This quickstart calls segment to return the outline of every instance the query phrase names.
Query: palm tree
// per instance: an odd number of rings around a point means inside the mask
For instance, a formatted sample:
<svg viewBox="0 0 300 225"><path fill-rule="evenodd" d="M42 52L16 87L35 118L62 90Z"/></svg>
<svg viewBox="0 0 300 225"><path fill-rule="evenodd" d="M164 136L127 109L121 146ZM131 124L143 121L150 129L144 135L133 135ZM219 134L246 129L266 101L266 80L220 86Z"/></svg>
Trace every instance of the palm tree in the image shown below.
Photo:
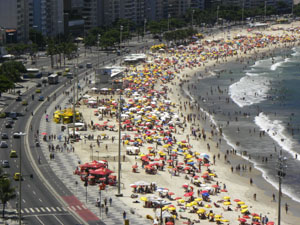
<svg viewBox="0 0 300 225"><path fill-rule="evenodd" d="M53 57L56 53L56 49L54 41L52 38L49 38L47 41L47 47L46 52L47 50L47 55L50 55L51 62L51 66L53 69L54 65L54 62Z"/></svg>
<svg viewBox="0 0 300 225"><path fill-rule="evenodd" d="M2 173L3 171L1 167L0 170L0 200L3 206L2 214L2 218L4 218L5 214L5 208L8 201L15 198L16 196L15 188L13 187L11 187L11 183L9 179Z"/></svg>

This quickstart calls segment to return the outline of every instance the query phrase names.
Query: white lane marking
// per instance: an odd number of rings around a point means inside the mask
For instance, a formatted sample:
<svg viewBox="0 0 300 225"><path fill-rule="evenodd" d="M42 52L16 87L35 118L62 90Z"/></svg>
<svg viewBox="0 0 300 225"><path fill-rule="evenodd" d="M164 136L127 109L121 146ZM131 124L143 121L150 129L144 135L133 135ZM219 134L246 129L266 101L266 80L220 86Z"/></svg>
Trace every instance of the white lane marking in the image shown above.
<svg viewBox="0 0 300 225"><path fill-rule="evenodd" d="M42 201L39 197L39 201L42 202Z"/></svg>
<svg viewBox="0 0 300 225"><path fill-rule="evenodd" d="M24 212L22 209L21 211L22 215Z"/></svg>
<svg viewBox="0 0 300 225"><path fill-rule="evenodd" d="M35 212L33 208L29 208L30 211L34 213Z"/></svg>
<svg viewBox="0 0 300 225"><path fill-rule="evenodd" d="M22 199L23 202L26 203L25 199Z"/></svg>
<svg viewBox="0 0 300 225"><path fill-rule="evenodd" d="M26 208L24 208L24 211L27 213L31 212Z"/></svg>
<svg viewBox="0 0 300 225"><path fill-rule="evenodd" d="M63 210L58 207L55 208L60 212Z"/></svg>
<svg viewBox="0 0 300 225"><path fill-rule="evenodd" d="M36 193L37 192L33 191L33 194L36 195Z"/></svg>
<svg viewBox="0 0 300 225"><path fill-rule="evenodd" d="M53 215L61 225L64 225L61 220L60 220L54 215Z"/></svg>
<svg viewBox="0 0 300 225"><path fill-rule="evenodd" d="M42 207L40 208L42 212L46 212L46 210Z"/></svg>
<svg viewBox="0 0 300 225"><path fill-rule="evenodd" d="M78 205L75 206L80 210L82 210L82 208Z"/></svg>
<svg viewBox="0 0 300 225"><path fill-rule="evenodd" d="M38 208L33 208L38 212L40 212L40 209Z"/></svg>
<svg viewBox="0 0 300 225"><path fill-rule="evenodd" d="M35 216L38 221L43 225L45 225L38 216Z"/></svg>
<svg viewBox="0 0 300 225"><path fill-rule="evenodd" d="M56 209L54 207L50 207L52 211L53 210L55 213L56 211Z"/></svg>
<svg viewBox="0 0 300 225"><path fill-rule="evenodd" d="M70 206L71 210L76 211L76 208L74 206Z"/></svg>
<svg viewBox="0 0 300 225"><path fill-rule="evenodd" d="M47 211L51 212L51 210L47 207L46 206Z"/></svg>

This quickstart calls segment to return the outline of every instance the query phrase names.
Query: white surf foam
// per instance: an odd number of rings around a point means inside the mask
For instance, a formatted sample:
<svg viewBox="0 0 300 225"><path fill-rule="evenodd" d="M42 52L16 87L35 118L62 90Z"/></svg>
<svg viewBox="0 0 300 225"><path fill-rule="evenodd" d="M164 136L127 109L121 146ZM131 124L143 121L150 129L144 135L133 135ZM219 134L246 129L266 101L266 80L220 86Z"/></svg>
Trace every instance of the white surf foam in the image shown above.
<svg viewBox="0 0 300 225"><path fill-rule="evenodd" d="M240 107L248 106L254 104L264 101L267 96L267 91L268 93L270 81L269 78L264 77L259 74L251 73L251 77L247 72L247 76L243 77L237 82L233 84L229 87L229 94L233 101Z"/></svg>
<svg viewBox="0 0 300 225"><path fill-rule="evenodd" d="M293 157L294 157L297 152L293 151L294 147L294 142L292 138L287 133L282 121L278 120L271 120L268 116L263 113L260 113L259 115L255 117L254 121L261 129L261 130L266 132L282 149L286 151Z"/></svg>

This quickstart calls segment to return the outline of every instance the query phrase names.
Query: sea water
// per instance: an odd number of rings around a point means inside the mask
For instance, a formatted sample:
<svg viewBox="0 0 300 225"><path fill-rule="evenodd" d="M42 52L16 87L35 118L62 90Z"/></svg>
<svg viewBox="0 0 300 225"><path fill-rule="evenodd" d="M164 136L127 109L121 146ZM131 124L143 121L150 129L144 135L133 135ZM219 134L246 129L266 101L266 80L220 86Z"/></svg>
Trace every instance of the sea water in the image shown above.
<svg viewBox="0 0 300 225"><path fill-rule="evenodd" d="M285 163L286 167L285 169L286 175L283 180L282 188L284 193L296 201L300 201L300 93L300 48L296 47L292 49L287 49L277 50L276 56L255 60L248 59L243 62L234 62L223 65L217 70L218 76L211 76L202 80L199 73L194 77L188 88L184 87L186 94L200 105L201 109L210 114L210 120L222 129L223 134L226 144L221 145L221 151L225 152L226 150L235 149L246 159L254 163L254 166L262 172L264 178L275 187L278 188L278 179L277 175L278 161L278 157L282 151L282 156L286 158Z"/></svg>

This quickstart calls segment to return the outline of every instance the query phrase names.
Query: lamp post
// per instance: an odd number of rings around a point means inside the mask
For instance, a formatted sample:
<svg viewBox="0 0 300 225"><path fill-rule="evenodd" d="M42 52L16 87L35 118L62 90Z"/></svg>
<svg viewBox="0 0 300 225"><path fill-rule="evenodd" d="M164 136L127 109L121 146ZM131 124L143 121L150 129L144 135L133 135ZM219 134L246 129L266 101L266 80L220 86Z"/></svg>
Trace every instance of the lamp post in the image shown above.
<svg viewBox="0 0 300 225"><path fill-rule="evenodd" d="M100 68L100 42L101 36L99 33L97 36L97 40L98 54L98 68Z"/></svg>
<svg viewBox="0 0 300 225"><path fill-rule="evenodd" d="M73 139L75 142L76 137L75 139L75 123L76 117L75 113L76 115L75 108L75 79L73 78L74 79L73 84ZM75 73L75 69L74 67L74 71Z"/></svg>
<svg viewBox="0 0 300 225"><path fill-rule="evenodd" d="M38 26L36 25L33 26L33 27L35 31L35 43L38 49L37 38L37 30ZM35 63L37 67L37 60L35 60Z"/></svg>
<svg viewBox="0 0 300 225"><path fill-rule="evenodd" d="M121 197L124 195L121 192L121 112L122 100L121 96L122 92L122 88L120 88L119 101L118 117L119 121L119 138L118 155L118 193L116 195L117 197Z"/></svg>
<svg viewBox="0 0 300 225"><path fill-rule="evenodd" d="M145 39L146 31L146 27L147 19L145 17L144 22L144 37Z"/></svg>
<svg viewBox="0 0 300 225"><path fill-rule="evenodd" d="M21 139L22 141L22 136L24 136L27 134L25 133L20 132L19 134L20 138L20 145L19 162L19 171L20 175L19 180L19 206L18 204L19 212L19 225L21 225L22 216L21 212L22 196L22 149L21 145L22 147Z"/></svg>
<svg viewBox="0 0 300 225"><path fill-rule="evenodd" d="M123 27L121 24L120 29L120 57L122 54L121 55L122 48L121 47L122 39L122 35Z"/></svg>
<svg viewBox="0 0 300 225"><path fill-rule="evenodd" d="M101 198L101 190L99 190L99 199L100 203L99 205L99 209L100 219L101 217L102 212L101 201L102 203Z"/></svg>
<svg viewBox="0 0 300 225"><path fill-rule="evenodd" d="M192 10L192 29L193 27L193 21L194 17L193 19L195 10Z"/></svg>
<svg viewBox="0 0 300 225"><path fill-rule="evenodd" d="M170 29L170 18L171 16L169 12L168 17L168 32Z"/></svg>
<svg viewBox="0 0 300 225"><path fill-rule="evenodd" d="M219 4L217 7L217 24L218 26L219 16Z"/></svg>
<svg viewBox="0 0 300 225"><path fill-rule="evenodd" d="M281 187L282 179L286 174L285 175L286 163L287 158L282 156L282 151L281 149L280 154L278 157L278 162L277 173L279 185L278 186L278 223L276 224L280 225L281 221L281 194L282 196Z"/></svg>

